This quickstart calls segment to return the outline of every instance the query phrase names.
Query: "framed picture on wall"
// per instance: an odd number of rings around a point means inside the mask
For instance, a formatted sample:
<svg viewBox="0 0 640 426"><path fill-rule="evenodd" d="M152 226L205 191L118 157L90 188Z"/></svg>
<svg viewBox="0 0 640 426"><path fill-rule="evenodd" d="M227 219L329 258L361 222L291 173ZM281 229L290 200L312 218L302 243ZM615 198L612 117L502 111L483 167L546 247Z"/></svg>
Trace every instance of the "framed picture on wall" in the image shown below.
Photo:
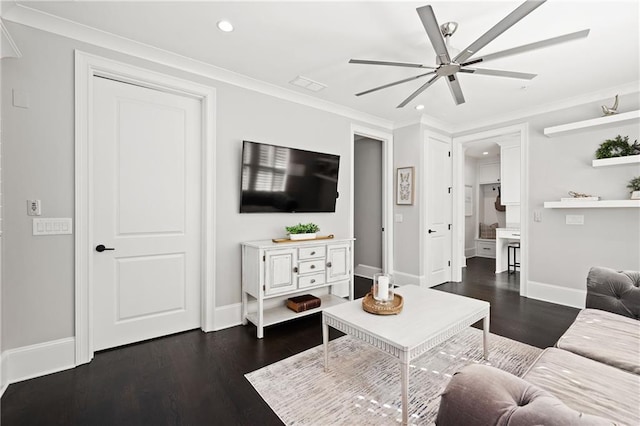
<svg viewBox="0 0 640 426"><path fill-rule="evenodd" d="M465 192L464 196L465 206L465 216L472 216L473 214L473 190L472 186L468 185L465 185Z"/></svg>
<svg viewBox="0 0 640 426"><path fill-rule="evenodd" d="M396 181L396 204L401 205L413 205L414 201L414 167L397 168Z"/></svg>

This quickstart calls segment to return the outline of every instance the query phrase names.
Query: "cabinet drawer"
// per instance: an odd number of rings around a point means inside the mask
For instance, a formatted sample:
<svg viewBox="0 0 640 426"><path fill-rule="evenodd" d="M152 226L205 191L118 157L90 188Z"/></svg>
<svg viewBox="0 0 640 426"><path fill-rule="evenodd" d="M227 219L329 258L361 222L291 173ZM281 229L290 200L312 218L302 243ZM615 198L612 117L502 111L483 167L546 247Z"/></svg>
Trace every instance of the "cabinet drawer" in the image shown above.
<svg viewBox="0 0 640 426"><path fill-rule="evenodd" d="M495 242L491 242L477 241L476 244L477 254L478 256L487 257L495 257L496 251L496 247Z"/></svg>
<svg viewBox="0 0 640 426"><path fill-rule="evenodd" d="M313 246L311 247L303 247L299 248L298 258L301 260L317 258L324 258L326 254L326 246Z"/></svg>
<svg viewBox="0 0 640 426"><path fill-rule="evenodd" d="M308 261L299 263L299 274L304 274L316 272L324 272L325 268L325 259L320 259L318 260Z"/></svg>
<svg viewBox="0 0 640 426"><path fill-rule="evenodd" d="M319 273L315 274L301 276L298 279L298 288L304 288L317 286L325 283L325 273Z"/></svg>

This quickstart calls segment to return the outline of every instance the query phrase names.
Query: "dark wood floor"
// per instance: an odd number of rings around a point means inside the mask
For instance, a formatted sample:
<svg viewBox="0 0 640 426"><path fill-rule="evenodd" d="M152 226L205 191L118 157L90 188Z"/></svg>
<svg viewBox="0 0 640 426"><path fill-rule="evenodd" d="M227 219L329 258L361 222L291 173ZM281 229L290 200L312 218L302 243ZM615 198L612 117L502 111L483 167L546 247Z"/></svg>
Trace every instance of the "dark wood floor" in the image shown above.
<svg viewBox="0 0 640 426"><path fill-rule="evenodd" d="M10 385L1 400L1 426L22 425L280 425L280 421L245 379L244 374L321 344L321 320L318 314L265 329L265 339L255 339L255 326L242 326L206 334L196 330L97 353L92 362L74 369ZM542 348L553 345L574 319L579 310L519 297L517 276L493 275L491 259L474 258L469 260L462 283L447 283L434 288L491 302L491 332ZM356 295L362 297L370 287L370 280L358 278L356 282ZM332 332L332 339L340 334Z"/></svg>

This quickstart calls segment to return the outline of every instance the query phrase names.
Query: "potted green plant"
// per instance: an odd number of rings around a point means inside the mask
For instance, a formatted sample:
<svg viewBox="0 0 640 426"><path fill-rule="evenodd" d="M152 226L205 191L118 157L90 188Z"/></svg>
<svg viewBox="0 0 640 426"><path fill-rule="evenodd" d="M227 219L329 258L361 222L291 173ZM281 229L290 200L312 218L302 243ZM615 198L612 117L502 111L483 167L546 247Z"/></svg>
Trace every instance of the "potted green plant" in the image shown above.
<svg viewBox="0 0 640 426"><path fill-rule="evenodd" d="M297 240L312 239L316 238L316 234L319 230L318 224L310 223L304 224L298 223L300 224L285 227L290 239L293 240Z"/></svg>
<svg viewBox="0 0 640 426"><path fill-rule="evenodd" d="M640 199L640 176L636 176L630 180L628 185L627 186L631 191L631 199Z"/></svg>

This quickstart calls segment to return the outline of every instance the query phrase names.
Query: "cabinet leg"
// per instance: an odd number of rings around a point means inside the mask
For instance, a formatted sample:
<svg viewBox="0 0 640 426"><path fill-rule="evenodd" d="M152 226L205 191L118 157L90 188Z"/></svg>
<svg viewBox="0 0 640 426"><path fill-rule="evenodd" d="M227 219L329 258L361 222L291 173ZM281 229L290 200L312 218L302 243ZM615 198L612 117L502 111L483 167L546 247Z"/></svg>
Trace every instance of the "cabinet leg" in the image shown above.
<svg viewBox="0 0 640 426"><path fill-rule="evenodd" d="M248 297L247 293L243 291L242 294L241 314L242 322L243 325L247 325L248 321L247 320Z"/></svg>

